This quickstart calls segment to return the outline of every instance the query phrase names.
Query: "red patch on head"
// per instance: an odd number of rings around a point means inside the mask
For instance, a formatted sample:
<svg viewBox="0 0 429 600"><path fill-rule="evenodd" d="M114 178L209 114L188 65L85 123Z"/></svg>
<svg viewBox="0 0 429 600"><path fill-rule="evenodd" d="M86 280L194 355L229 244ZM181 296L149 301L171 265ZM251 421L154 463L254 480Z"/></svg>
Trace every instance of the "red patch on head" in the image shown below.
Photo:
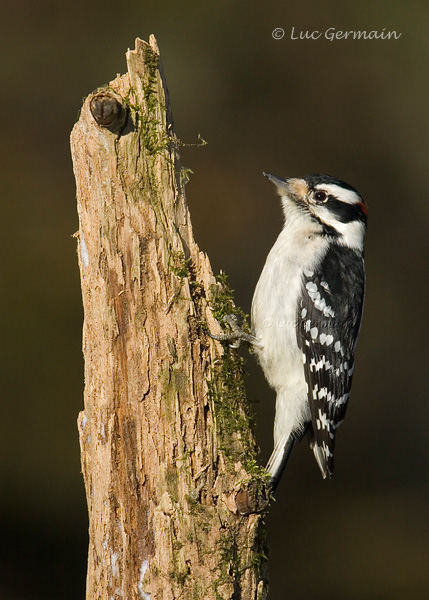
<svg viewBox="0 0 429 600"><path fill-rule="evenodd" d="M366 217L367 215L368 217L368 210L366 205L363 201L358 204L358 205Z"/></svg>

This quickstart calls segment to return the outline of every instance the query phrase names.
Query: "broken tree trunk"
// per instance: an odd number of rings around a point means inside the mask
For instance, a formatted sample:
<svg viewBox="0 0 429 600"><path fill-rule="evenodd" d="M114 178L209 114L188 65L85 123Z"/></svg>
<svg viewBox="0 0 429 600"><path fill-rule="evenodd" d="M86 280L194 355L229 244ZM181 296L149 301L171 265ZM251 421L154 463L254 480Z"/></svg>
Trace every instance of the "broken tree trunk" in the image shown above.
<svg viewBox="0 0 429 600"><path fill-rule="evenodd" d="M83 347L85 362L85 407L78 420L82 463L89 513L89 540L87 600L119 598L163 600L230 599L257 600L266 596L262 515L252 513L252 501L264 478L256 465L256 451L242 379L242 362L235 350L223 348L206 334L220 329L215 318L235 310L227 286L214 280L208 257L199 250L194 240L184 193L170 106L154 36L148 44L137 38L135 50L127 52L128 73L88 96L70 138L76 181L79 219L78 250L84 310Z"/></svg>

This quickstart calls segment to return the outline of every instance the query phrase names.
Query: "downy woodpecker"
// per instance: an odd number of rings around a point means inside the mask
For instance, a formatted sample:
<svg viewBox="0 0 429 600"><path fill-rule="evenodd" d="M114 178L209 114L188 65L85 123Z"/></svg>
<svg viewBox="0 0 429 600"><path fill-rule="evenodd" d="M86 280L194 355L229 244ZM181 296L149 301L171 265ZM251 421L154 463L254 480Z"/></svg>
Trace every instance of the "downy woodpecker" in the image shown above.
<svg viewBox="0 0 429 600"><path fill-rule="evenodd" d="M352 381L354 353L361 320L365 282L363 247L367 216L366 206L360 195L352 186L331 176L314 174L299 178L284 179L263 173L276 186L281 199L285 220L283 228L268 256L254 293L251 311L252 337L234 328L228 339L244 339L252 343L266 378L277 394L274 430L274 449L266 467L271 476L270 485L275 490L294 444L307 433L317 462L324 478L333 474L336 430L344 419ZM218 338L227 339L227 335Z"/></svg>

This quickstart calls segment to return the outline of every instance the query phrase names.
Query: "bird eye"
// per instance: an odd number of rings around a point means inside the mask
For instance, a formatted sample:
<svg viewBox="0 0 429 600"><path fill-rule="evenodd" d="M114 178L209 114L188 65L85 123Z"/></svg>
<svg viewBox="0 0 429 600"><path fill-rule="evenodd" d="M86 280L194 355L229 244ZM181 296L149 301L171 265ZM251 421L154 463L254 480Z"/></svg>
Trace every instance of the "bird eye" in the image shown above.
<svg viewBox="0 0 429 600"><path fill-rule="evenodd" d="M328 195L323 191L316 191L314 194L314 198L316 201L321 203L326 202L327 198L328 200Z"/></svg>

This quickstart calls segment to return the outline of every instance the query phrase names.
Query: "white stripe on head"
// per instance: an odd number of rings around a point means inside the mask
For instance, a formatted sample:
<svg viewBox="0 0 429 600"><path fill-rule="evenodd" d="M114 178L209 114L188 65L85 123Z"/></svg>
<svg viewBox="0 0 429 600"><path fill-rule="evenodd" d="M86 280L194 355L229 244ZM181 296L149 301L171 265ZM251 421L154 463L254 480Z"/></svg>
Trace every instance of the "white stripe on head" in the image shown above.
<svg viewBox="0 0 429 600"><path fill-rule="evenodd" d="M357 204L362 202L362 199L358 193L352 190L337 185L335 184L321 183L317 185L316 184L315 189L322 190L326 192L339 200L348 204Z"/></svg>
<svg viewBox="0 0 429 600"><path fill-rule="evenodd" d="M341 244L347 246L353 249L359 250L363 250L365 231L365 224L361 221L357 220L344 223L341 222L323 205L317 207L317 215L325 224L335 229L341 236L337 241Z"/></svg>

